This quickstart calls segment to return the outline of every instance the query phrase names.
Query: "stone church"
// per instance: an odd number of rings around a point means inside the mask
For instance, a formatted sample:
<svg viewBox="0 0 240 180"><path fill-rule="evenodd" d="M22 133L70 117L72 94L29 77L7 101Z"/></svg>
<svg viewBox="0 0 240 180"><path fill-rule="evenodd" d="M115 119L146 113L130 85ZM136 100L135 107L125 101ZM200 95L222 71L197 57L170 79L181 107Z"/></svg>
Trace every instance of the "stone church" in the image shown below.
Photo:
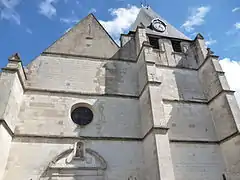
<svg viewBox="0 0 240 180"><path fill-rule="evenodd" d="M20 56L16 53L9 58L7 66L3 68L0 77L0 180L240 180L240 111L233 92L229 87L216 55L210 49L205 47L204 37L199 33L193 40L188 38L156 13L150 8L142 7L128 34L121 34L120 45L116 44L94 16L90 14L45 50L27 66L23 67Z"/></svg>

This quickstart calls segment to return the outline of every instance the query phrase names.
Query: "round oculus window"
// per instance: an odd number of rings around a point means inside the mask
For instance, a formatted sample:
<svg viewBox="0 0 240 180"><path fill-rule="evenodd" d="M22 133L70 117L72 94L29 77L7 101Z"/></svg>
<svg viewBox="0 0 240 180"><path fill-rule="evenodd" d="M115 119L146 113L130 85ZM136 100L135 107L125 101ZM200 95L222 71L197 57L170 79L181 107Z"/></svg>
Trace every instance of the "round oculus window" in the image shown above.
<svg viewBox="0 0 240 180"><path fill-rule="evenodd" d="M93 119L93 113L89 108L85 107L78 107L72 111L71 116L72 119L74 123L75 123L82 126L89 124Z"/></svg>

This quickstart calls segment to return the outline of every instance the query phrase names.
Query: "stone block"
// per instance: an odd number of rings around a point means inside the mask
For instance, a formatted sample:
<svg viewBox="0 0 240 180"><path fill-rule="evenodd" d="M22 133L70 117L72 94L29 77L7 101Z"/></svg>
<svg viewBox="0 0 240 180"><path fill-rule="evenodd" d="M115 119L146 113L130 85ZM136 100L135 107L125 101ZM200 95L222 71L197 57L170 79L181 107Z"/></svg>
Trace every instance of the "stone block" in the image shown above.
<svg viewBox="0 0 240 180"><path fill-rule="evenodd" d="M169 138L172 140L178 140L182 141L186 140L191 141L211 141L215 142L218 140L216 135L214 123L212 119L211 113L206 104L186 103L166 101L164 101L164 108L165 120L169 128Z"/></svg>
<svg viewBox="0 0 240 180"><path fill-rule="evenodd" d="M209 144L199 144L177 143L171 143L171 150L174 168L175 178L177 180L201 180L206 179L211 180L222 179L222 175L224 172L224 163L219 145Z"/></svg>

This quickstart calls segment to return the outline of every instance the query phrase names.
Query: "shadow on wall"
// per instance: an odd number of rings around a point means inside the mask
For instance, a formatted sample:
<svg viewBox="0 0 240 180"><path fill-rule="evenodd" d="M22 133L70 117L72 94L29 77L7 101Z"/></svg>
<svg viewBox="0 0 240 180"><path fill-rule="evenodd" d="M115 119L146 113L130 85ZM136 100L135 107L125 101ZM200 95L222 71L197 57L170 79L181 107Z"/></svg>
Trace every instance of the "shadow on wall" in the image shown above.
<svg viewBox="0 0 240 180"><path fill-rule="evenodd" d="M192 66L194 67L198 66L197 61L196 59L190 56L191 57L187 56L194 50L189 46L188 50L184 53L180 53L172 52L172 57L176 62L176 67L180 68L178 69L174 69L173 68L172 73L173 78L175 81L176 88L178 99L175 100L188 101L206 101L206 99L203 93L198 76L197 71L193 70L191 70ZM171 112L169 112L170 118L168 122L168 126L171 131L171 128L177 128L177 123L182 123L180 122L176 122L176 120L180 120L180 118L178 118L182 115L178 113L185 113L180 111L182 110L180 109L179 109L183 103L165 102L168 103L173 106L172 107ZM196 126L193 124L189 124L189 127L193 128ZM189 63L188 61L194 61L193 63ZM190 68L189 70L185 68ZM194 116L192 113L193 117L191 118L194 118ZM180 105L178 108L178 104Z"/></svg>
<svg viewBox="0 0 240 180"><path fill-rule="evenodd" d="M95 76L94 82L98 84L95 91L97 92L109 95L124 95L132 97L138 97L138 74L136 66L136 63L131 63L136 61L135 42L134 38L132 38L122 47L119 50L113 57L108 59L110 61L103 61L103 64L99 68ZM84 126L76 126L74 131L78 137L84 136L82 135L89 136L94 135L99 136L103 136L103 130L106 125L106 119L104 111L106 107L106 100L103 98L98 98L98 100L91 105L90 109L93 110L95 114L93 122L87 126L86 130ZM123 61L114 60L115 58L122 60Z"/></svg>
<svg viewBox="0 0 240 180"><path fill-rule="evenodd" d="M121 59L129 61L131 61L135 62L136 60L137 55L136 54L136 49L135 44L136 46L135 39L134 37L130 37L132 38L120 48L110 59Z"/></svg>
<svg viewBox="0 0 240 180"><path fill-rule="evenodd" d="M202 140L215 140L215 132L212 120L208 106L204 103L208 101L204 94L198 75L198 71L183 69L174 69L173 74L176 84L177 91L179 99L184 102L164 101L164 105L169 109L168 119L169 135L170 139L179 140L191 140L195 141ZM222 166L218 158L220 158L218 152L215 152L217 147L212 144L195 144L171 142L172 146L171 150L174 168L175 175L180 177L185 175L185 178L190 179L197 174L203 174L198 178L207 179L223 179ZM177 63L176 67L188 68L189 61L194 61L198 64L197 56L188 59L184 54ZM216 164L211 166L211 170L207 170L208 164ZM180 157L176 154L181 153ZM195 102L203 102L201 103L192 103ZM192 51L191 47L189 51ZM203 164L202 168L200 164ZM196 165L197 168L193 167Z"/></svg>
<svg viewBox="0 0 240 180"><path fill-rule="evenodd" d="M196 125L194 122L189 122L189 118L190 119L194 118L194 116L188 117L194 114L188 114L189 107L185 103L163 100L164 107L165 114L167 111L168 122L167 127L168 125L169 131L169 139L185 139L184 134L188 134L188 129L195 129ZM191 179L192 173L196 173L194 169L190 170L187 164L190 162L191 164L191 159L195 157L190 157L192 153L190 148L187 156L181 149L177 149L181 152L181 157L177 157L175 148L178 148L178 144L171 143L171 151L172 159L173 163L174 173L177 179L180 177L185 176L186 179ZM189 79L194 77L186 77L191 74L184 74L184 70L178 69L172 69L172 77L175 81L175 87L177 92L175 92L180 100L194 100L190 93L189 95L187 91L195 88L190 84ZM176 67L182 68L186 68L186 63L187 59L185 54L183 54L172 52L172 58L176 60L177 55L178 62L176 63ZM185 168L178 163L185 164ZM191 173L185 173L187 172L194 171ZM186 129L183 131L184 127ZM189 159L184 159L187 157ZM165 109L169 109L166 111Z"/></svg>
<svg viewBox="0 0 240 180"><path fill-rule="evenodd" d="M130 62L136 62L135 40L134 38L131 38L127 43L122 46L119 50L113 57L109 59L112 62L108 62L104 65L105 71L105 94L116 94L121 95L119 94L134 96L138 96L138 82L137 77L138 77L136 68L136 64ZM119 59L123 61L115 61L112 59Z"/></svg>
<svg viewBox="0 0 240 180"><path fill-rule="evenodd" d="M132 56L127 59L124 59L121 61L110 58L108 60L110 61L102 61L102 64L98 68L94 80L97 85L96 88L96 92L114 97L119 96L127 96L131 98L135 98L139 96L138 80L138 76L137 63L133 62L136 61L136 56L135 51L132 51ZM98 137L104 136L107 130L106 127L107 122L111 121L112 116L108 114L109 109L112 111L111 107L109 107L109 103L108 99L104 98L97 98L97 100L91 104L91 108L94 112L94 119L86 128L83 126L76 126L74 131L78 137L85 136L100 136ZM129 51L129 47L133 48L133 44L135 46L134 40L132 39L127 42L114 56L114 58ZM126 113L123 107L122 113ZM130 59L134 57L134 60Z"/></svg>

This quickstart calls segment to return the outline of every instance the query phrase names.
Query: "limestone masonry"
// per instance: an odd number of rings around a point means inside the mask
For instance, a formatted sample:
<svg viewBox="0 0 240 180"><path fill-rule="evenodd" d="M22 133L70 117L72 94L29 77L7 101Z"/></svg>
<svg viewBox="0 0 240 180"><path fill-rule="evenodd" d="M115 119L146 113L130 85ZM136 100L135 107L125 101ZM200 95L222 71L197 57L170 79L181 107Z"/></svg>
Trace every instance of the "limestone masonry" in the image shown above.
<svg viewBox="0 0 240 180"><path fill-rule="evenodd" d="M240 180L240 111L233 93L229 87L216 55L210 49L206 48L203 36L199 33L193 41L187 37L158 15L150 8L142 8L136 20L128 34L122 34L120 39L121 47L116 44L92 14L89 15L45 50L24 69L18 53L10 57L7 66L3 68L0 77L0 180Z"/></svg>

